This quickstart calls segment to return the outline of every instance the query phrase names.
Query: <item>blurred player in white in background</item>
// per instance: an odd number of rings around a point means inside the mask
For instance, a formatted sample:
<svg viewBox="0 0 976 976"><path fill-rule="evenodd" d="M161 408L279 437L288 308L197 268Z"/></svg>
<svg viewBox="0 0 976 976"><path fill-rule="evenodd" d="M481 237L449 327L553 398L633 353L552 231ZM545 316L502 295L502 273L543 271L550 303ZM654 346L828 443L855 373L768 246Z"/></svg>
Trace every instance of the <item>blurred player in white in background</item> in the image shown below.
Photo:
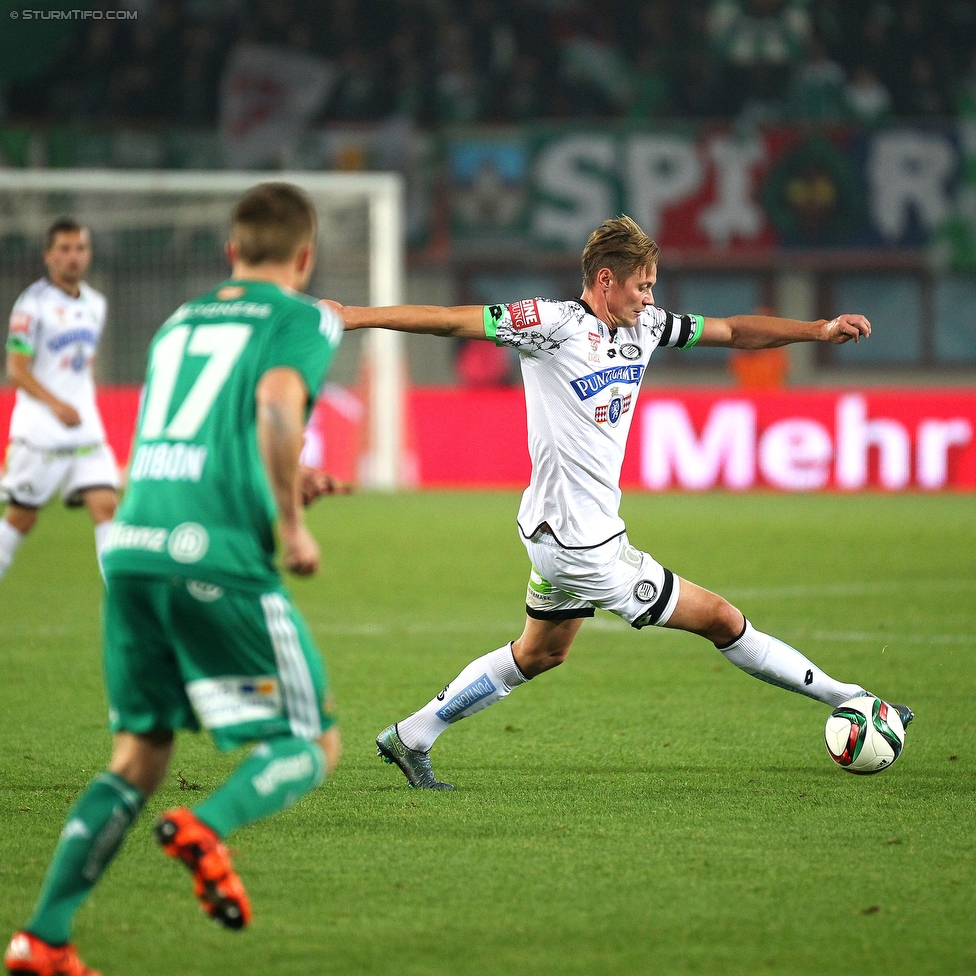
<svg viewBox="0 0 976 976"><path fill-rule="evenodd" d="M89 231L70 218L61 218L48 229L43 257L48 273L24 291L13 306L6 348L8 381L18 389L11 421L5 473L0 481L0 499L8 502L0 527L0 580L6 573L20 544L36 523L39 509L59 491L67 506L85 506L95 526L96 551L100 554L117 504L118 472L96 405L92 365L106 317L106 299L83 281L92 257Z"/></svg>

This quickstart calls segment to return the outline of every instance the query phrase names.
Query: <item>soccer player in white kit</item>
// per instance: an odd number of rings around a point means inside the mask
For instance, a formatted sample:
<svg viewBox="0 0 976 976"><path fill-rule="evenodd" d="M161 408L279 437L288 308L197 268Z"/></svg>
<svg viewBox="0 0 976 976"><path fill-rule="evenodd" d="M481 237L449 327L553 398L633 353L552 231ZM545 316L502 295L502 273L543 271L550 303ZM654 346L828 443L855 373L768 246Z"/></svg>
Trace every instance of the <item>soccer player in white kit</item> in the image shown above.
<svg viewBox="0 0 976 976"><path fill-rule="evenodd" d="M84 505L95 526L96 552L101 553L117 503L118 471L96 404L92 365L106 317L106 298L83 281L92 257L89 231L70 218L61 218L48 229L43 257L48 273L25 290L13 306L6 346L8 379L18 389L11 419L5 471L0 482L0 499L8 502L0 526L0 580L4 576L23 540L36 523L39 509L59 491L67 506Z"/></svg>
<svg viewBox="0 0 976 976"><path fill-rule="evenodd" d="M756 349L803 341L842 343L871 335L870 322L859 314L812 322L752 315L717 318L672 314L654 306L652 289L657 279L658 247L628 216L606 221L591 235L582 255L583 289L581 299L566 302L532 299L505 306L342 308L346 328L381 327L402 331L494 340L519 351L525 390L532 475L519 507L518 526L532 564L527 592L525 629L518 639L474 660L423 708L381 732L376 741L379 756L398 765L414 788L451 788L434 778L428 752L439 734L450 725L503 699L517 686L564 661L583 620L599 608L616 613L637 629L650 625L686 630L711 640L733 664L764 681L834 706L865 692L861 685L837 682L788 644L755 629L738 609L721 597L681 578L630 543L618 511L620 470L640 385L652 352L663 345L687 350L696 345ZM908 706L896 706L906 726L914 716Z"/></svg>

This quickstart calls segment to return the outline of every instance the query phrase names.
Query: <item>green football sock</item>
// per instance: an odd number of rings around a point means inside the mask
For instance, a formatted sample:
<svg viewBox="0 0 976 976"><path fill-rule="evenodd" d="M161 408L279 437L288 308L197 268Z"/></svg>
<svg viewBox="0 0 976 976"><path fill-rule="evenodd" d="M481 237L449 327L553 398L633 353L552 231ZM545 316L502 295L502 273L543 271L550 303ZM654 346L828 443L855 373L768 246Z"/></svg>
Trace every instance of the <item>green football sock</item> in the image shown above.
<svg viewBox="0 0 976 976"><path fill-rule="evenodd" d="M26 925L27 930L51 945L59 945L69 941L73 917L120 847L127 831L141 810L145 799L141 793L116 774L105 772L94 778L72 807L56 848L33 913Z"/></svg>
<svg viewBox="0 0 976 976"><path fill-rule="evenodd" d="M194 814L223 838L239 827L264 818L293 805L299 798L322 783L326 774L325 758L318 743L292 737L272 739L257 746L235 770L224 784L205 800L193 808Z"/></svg>

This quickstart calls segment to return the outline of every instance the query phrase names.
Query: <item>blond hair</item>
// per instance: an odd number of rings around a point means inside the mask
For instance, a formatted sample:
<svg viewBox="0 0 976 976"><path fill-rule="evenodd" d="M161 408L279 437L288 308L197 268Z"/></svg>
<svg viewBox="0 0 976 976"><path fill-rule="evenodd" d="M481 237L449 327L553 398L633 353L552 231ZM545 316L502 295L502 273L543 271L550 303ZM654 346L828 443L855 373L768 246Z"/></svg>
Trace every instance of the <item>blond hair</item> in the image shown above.
<svg viewBox="0 0 976 976"><path fill-rule="evenodd" d="M299 187L285 182L266 182L253 187L240 198L233 211L230 236L231 242L236 245L240 259L247 264L282 263L291 259L303 245L311 242L316 232L316 214L313 204Z"/></svg>
<svg viewBox="0 0 976 976"><path fill-rule="evenodd" d="M624 215L617 218L607 220L591 233L582 253L583 288L591 287L595 282L600 268L609 268L617 279L624 281L636 271L656 266L660 256L660 248L639 226L632 218Z"/></svg>

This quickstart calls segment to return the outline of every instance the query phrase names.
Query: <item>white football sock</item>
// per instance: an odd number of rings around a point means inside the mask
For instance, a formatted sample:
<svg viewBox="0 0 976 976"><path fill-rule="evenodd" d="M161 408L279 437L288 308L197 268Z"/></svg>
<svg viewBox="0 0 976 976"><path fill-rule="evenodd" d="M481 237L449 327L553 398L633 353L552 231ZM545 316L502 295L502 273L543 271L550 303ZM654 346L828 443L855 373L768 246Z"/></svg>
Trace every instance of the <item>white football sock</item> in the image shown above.
<svg viewBox="0 0 976 976"><path fill-rule="evenodd" d="M111 520L94 525L94 530L96 549L96 555L100 572L104 581L105 577L102 565L102 553L110 532L112 524Z"/></svg>
<svg viewBox="0 0 976 976"><path fill-rule="evenodd" d="M15 528L5 519L0 519L0 580L4 577L13 560L15 553L23 541L25 535Z"/></svg>
<svg viewBox="0 0 976 976"><path fill-rule="evenodd" d="M421 709L397 724L397 731L401 740L408 748L428 752L435 740L448 726L489 706L507 696L514 688L528 680L519 669L512 654L510 643L471 662L444 690Z"/></svg>
<svg viewBox="0 0 976 976"><path fill-rule="evenodd" d="M819 669L797 650L776 638L755 630L747 620L745 629L742 635L730 645L719 649L736 666L759 679L782 688L802 694L832 706L836 707L865 689L855 684L846 684L836 681Z"/></svg>

